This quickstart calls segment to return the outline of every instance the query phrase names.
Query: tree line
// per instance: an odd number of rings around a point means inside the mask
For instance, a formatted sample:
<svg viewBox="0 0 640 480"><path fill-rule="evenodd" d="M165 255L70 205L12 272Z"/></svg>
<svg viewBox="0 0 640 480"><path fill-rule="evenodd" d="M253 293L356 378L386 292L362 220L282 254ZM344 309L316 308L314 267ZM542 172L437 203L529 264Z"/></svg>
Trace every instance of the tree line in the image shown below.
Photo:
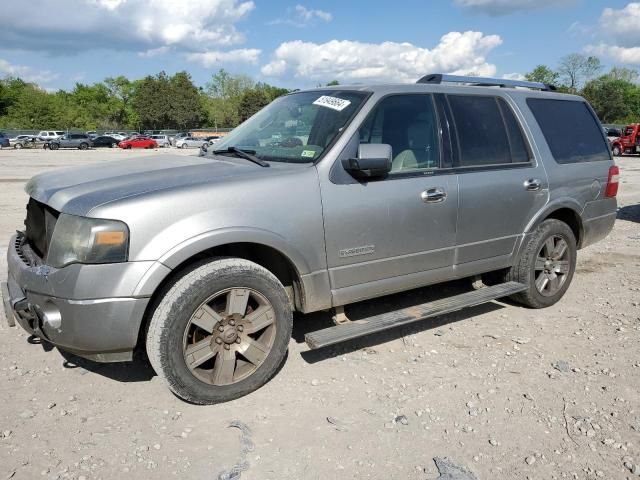
<svg viewBox="0 0 640 480"><path fill-rule="evenodd" d="M221 69L202 87L197 87L188 73L184 71L171 75L162 72L137 80L130 80L124 76L112 77L93 84L77 83L71 91L61 90L50 92L16 77L8 77L0 80L0 127L15 129L34 129L45 128L94 130L99 129L183 129L215 127L222 128L234 127L279 96L289 92L285 89L258 82L245 75L233 75Z"/></svg>
<svg viewBox="0 0 640 480"><path fill-rule="evenodd" d="M597 57L573 53L562 58L554 70L546 65L538 65L530 72L525 75L526 80L541 82L554 85L562 92L580 95L589 101L601 121L606 124L626 124L640 121L640 86L637 82L640 78L638 71L629 68L613 67L609 72L603 73L603 66Z"/></svg>
<svg viewBox="0 0 640 480"><path fill-rule="evenodd" d="M77 83L71 91L59 90L52 93L19 78L10 77L0 80L0 128L29 129L50 128L91 130L98 129L156 129L229 128L237 125L279 96L286 94L290 90L255 81L247 75L235 75L221 69L203 86L197 87L188 73L184 71L169 75L163 72L137 80L130 80L124 76L112 77L93 84ZM615 67L605 74L600 60L596 57L573 53L562 58L555 68L540 64L524 76L526 80L555 84L559 91L581 95L589 101L603 123L623 124L640 121L640 75L635 69ZM327 85L337 85L335 79Z"/></svg>

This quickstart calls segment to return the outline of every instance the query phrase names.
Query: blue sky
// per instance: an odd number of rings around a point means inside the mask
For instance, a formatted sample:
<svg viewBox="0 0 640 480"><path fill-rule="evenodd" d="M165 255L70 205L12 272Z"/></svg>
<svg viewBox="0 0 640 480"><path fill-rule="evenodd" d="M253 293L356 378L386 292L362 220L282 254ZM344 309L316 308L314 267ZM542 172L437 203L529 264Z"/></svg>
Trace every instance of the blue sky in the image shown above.
<svg viewBox="0 0 640 480"><path fill-rule="evenodd" d="M343 83L411 82L423 74L437 71L502 76L524 74L540 62L554 67L562 56L572 52L597 54L606 65L640 66L640 4L626 1L528 0L351 1L168 0L30 0L30 10L37 15L24 15L24 0L4 0L2 17L15 19L0 28L0 75L19 75L48 89L72 88L75 82L90 83L121 74L135 79L164 70L170 73L186 69L201 86L220 68L282 86L303 88L337 78Z"/></svg>

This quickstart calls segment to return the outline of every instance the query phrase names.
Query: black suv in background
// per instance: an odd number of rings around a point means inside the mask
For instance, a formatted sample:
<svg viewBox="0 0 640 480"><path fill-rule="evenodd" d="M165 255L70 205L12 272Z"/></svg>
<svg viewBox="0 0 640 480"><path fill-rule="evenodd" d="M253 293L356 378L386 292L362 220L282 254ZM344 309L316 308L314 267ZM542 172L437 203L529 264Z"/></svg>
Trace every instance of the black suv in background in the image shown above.
<svg viewBox="0 0 640 480"><path fill-rule="evenodd" d="M10 146L9 138L6 136L4 132L0 132L0 148L6 148Z"/></svg>
<svg viewBox="0 0 640 480"><path fill-rule="evenodd" d="M92 146L92 140L88 135L84 134L66 134L56 139L52 140L48 142L48 147L52 150L56 150L60 148L77 148L83 150L85 150Z"/></svg>

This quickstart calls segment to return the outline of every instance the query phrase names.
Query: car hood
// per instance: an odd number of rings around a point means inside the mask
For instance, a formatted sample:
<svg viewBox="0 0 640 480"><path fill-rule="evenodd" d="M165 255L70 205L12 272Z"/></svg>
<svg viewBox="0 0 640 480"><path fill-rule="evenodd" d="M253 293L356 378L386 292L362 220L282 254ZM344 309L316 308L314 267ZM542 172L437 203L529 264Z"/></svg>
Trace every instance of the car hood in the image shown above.
<svg viewBox="0 0 640 480"><path fill-rule="evenodd" d="M99 165L67 168L37 175L28 182L25 188L26 193L36 200L60 212L76 215L88 215L92 209L111 202L162 190L187 188L205 184L213 184L240 178L261 177L282 174L284 170L298 169L304 165L272 163L270 168L264 168L241 159L221 157L205 157L167 155L140 159L110 162Z"/></svg>

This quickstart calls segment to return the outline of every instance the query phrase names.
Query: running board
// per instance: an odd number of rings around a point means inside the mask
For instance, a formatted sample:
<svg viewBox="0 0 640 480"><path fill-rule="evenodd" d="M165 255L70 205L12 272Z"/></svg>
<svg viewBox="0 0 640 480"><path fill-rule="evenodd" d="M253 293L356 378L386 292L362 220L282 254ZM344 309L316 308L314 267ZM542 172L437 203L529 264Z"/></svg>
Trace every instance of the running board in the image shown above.
<svg viewBox="0 0 640 480"><path fill-rule="evenodd" d="M457 311L489 302L496 299L508 296L524 291L527 287L521 283L513 282L509 282L487 287L446 298L402 309L370 317L366 319L349 322L309 333L305 335L305 340L310 349L316 349L339 343L366 335L413 323L422 320Z"/></svg>

